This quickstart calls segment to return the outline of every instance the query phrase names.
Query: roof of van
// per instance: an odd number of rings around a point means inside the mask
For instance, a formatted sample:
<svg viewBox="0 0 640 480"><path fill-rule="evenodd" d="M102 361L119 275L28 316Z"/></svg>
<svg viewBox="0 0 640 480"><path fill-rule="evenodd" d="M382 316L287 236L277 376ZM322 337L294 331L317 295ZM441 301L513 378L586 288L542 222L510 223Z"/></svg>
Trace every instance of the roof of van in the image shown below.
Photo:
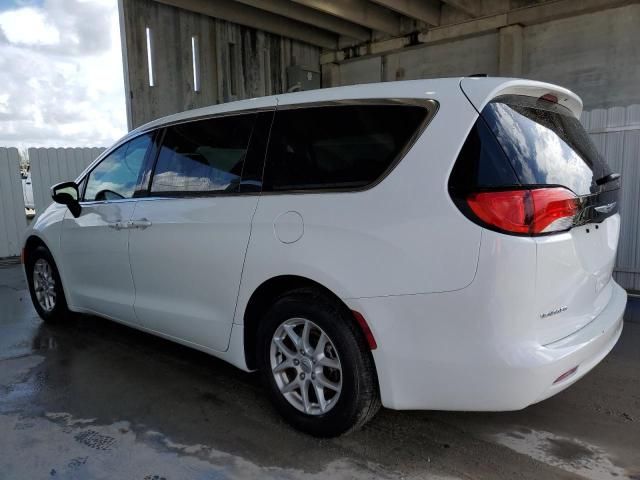
<svg viewBox="0 0 640 480"><path fill-rule="evenodd" d="M288 105L346 100L386 98L403 99L430 99L442 102L448 96L461 94L461 89L479 111L490 100L500 94L520 94L538 96L550 93L558 97L558 101L566 106L578 117L581 113L582 103L579 97L567 89L549 83L513 78L491 77L457 77L451 78L428 79L374 83L328 88L254 98L226 103L190 110L156 119L133 130L127 136L168 124L181 122L191 119L247 110L266 109L280 105Z"/></svg>

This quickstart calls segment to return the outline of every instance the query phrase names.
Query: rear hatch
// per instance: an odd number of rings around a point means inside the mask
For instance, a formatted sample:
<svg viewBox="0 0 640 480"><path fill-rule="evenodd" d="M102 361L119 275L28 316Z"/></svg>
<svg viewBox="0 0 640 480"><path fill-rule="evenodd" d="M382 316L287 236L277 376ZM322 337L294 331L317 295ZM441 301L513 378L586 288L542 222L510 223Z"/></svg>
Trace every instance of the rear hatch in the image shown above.
<svg viewBox="0 0 640 480"><path fill-rule="evenodd" d="M451 178L458 183L451 190L470 217L487 228L512 235L531 237L536 249L537 267L533 317L539 342L547 344L567 336L585 326L601 312L610 300L613 284L611 280L619 236L618 193L620 183L619 176L611 172L577 118L578 98L569 96L565 90L524 89L520 92L513 86L506 94L497 93L488 103L474 101L472 94L468 97L481 114L475 127L477 137L484 139L484 149L491 152L473 166L467 165L466 177L454 171Z"/></svg>

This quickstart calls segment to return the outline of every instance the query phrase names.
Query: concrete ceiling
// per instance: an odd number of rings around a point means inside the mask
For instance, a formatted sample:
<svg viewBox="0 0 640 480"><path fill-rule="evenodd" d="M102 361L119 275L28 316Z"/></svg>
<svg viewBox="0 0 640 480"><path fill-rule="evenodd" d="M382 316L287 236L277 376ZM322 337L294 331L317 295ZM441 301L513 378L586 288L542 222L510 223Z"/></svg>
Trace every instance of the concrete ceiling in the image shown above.
<svg viewBox="0 0 640 480"><path fill-rule="evenodd" d="M640 2L640 0L386 0L154 0L162 3L304 42L324 49L325 57L354 50L376 53L417 43L436 43L478 34L510 25L524 26L627 4Z"/></svg>
<svg viewBox="0 0 640 480"><path fill-rule="evenodd" d="M303 41L326 49L335 50L341 44L356 44L371 40L374 33L393 37L408 33L402 29L413 20L422 23L423 30L440 25L443 6L451 10L458 10L466 19L480 16L480 2L476 0L324 0L156 0L156 1L291 38Z"/></svg>

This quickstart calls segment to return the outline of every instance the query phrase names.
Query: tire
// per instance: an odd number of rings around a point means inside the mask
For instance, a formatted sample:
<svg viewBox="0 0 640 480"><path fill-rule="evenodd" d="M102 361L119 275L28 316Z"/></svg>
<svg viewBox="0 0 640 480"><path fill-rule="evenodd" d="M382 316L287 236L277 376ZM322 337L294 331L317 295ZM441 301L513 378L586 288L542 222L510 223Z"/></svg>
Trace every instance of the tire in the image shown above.
<svg viewBox="0 0 640 480"><path fill-rule="evenodd" d="M306 288L292 291L278 298L267 312L258 328L258 360L269 395L276 409L288 423L297 429L317 437L334 437L358 429L373 417L380 408L379 390L374 362L363 335L346 308L336 300L316 289ZM303 385L308 389L306 403L303 394ZM306 330L308 342L302 341Z"/></svg>
<svg viewBox="0 0 640 480"><path fill-rule="evenodd" d="M35 250L28 252L25 266L30 295L34 306L38 314L45 323L59 323L68 319L70 315L64 294L61 279L54 261L48 249L42 246L38 246ZM48 291L51 295L46 295Z"/></svg>

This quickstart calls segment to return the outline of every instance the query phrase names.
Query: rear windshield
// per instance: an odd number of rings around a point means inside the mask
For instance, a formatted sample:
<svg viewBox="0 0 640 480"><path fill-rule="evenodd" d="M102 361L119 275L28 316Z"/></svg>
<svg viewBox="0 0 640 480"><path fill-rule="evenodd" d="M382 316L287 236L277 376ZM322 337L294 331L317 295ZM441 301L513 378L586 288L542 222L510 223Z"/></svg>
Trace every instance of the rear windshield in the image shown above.
<svg viewBox="0 0 640 480"><path fill-rule="evenodd" d="M497 139L504 152L509 160L519 184L524 185L563 185L578 195L586 195L598 191L595 182L611 173L609 169L581 124L566 107L547 101L525 96L510 95L496 98L483 109L482 116Z"/></svg>

